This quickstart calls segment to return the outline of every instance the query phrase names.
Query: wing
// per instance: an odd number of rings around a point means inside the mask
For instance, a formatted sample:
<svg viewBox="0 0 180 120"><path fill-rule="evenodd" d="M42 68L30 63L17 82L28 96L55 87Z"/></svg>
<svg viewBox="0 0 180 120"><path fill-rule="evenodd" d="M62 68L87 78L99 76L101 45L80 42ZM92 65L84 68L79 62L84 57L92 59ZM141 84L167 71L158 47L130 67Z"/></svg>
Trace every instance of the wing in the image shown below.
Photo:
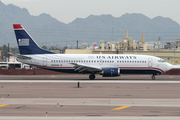
<svg viewBox="0 0 180 120"><path fill-rule="evenodd" d="M91 72L101 72L102 70L102 68L98 66L89 65L78 63L70 63L74 65L73 68L74 66L76 72L78 70L80 72L86 71Z"/></svg>

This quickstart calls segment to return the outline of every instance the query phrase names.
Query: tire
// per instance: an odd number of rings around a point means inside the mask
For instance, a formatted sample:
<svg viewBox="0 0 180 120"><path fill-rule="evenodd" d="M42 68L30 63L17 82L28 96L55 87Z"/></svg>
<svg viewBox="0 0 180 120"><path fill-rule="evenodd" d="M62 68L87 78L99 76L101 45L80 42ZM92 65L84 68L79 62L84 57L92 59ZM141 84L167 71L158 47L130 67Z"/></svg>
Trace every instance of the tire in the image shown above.
<svg viewBox="0 0 180 120"><path fill-rule="evenodd" d="M95 76L96 75L93 74L89 75L89 79L92 80L96 79L95 78Z"/></svg>
<svg viewBox="0 0 180 120"><path fill-rule="evenodd" d="M155 76L152 76L152 80L155 80Z"/></svg>

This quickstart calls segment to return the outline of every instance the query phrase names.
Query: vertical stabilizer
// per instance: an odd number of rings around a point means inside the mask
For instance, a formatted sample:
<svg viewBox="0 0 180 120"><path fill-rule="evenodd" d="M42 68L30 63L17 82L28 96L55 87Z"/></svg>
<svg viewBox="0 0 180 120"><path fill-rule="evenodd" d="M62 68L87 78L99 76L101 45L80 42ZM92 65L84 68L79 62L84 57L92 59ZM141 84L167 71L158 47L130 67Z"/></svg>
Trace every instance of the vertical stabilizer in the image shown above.
<svg viewBox="0 0 180 120"><path fill-rule="evenodd" d="M40 47L39 46L33 39L26 31L21 24L13 24L15 34L17 41L17 42L19 49L21 55L25 55L36 54L56 54L56 53L49 51L45 50Z"/></svg>

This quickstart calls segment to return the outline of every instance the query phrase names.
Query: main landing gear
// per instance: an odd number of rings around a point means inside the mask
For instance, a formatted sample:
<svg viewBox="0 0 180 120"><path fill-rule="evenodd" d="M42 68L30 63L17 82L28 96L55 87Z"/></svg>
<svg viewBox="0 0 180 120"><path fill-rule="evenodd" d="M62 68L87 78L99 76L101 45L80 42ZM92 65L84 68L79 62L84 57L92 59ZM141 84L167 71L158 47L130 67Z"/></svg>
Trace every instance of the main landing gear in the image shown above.
<svg viewBox="0 0 180 120"><path fill-rule="evenodd" d="M93 74L89 75L89 79L92 80L96 79L95 78L95 76L96 75Z"/></svg>
<svg viewBox="0 0 180 120"><path fill-rule="evenodd" d="M155 80L155 75L152 75L152 80Z"/></svg>

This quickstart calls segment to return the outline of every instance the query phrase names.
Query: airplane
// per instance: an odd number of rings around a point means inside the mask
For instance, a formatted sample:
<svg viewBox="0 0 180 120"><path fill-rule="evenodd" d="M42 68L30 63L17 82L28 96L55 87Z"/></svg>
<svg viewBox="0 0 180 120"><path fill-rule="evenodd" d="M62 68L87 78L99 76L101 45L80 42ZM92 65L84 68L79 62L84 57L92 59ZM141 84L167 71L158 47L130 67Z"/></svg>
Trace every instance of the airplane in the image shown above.
<svg viewBox="0 0 180 120"><path fill-rule="evenodd" d="M58 72L73 73L89 73L89 79L93 80L94 78L95 80L95 74L99 74L103 76L104 77L114 77L121 76L121 74L152 74L152 79L154 80L156 75L160 75L165 72L170 70L174 67L171 64L166 62L162 59L158 57L147 55L122 54L60 54L43 49L42 49L28 33L23 27L21 24L13 24L13 26L19 49L20 54L16 55L16 57L17 61L34 66L44 69Z"/></svg>

